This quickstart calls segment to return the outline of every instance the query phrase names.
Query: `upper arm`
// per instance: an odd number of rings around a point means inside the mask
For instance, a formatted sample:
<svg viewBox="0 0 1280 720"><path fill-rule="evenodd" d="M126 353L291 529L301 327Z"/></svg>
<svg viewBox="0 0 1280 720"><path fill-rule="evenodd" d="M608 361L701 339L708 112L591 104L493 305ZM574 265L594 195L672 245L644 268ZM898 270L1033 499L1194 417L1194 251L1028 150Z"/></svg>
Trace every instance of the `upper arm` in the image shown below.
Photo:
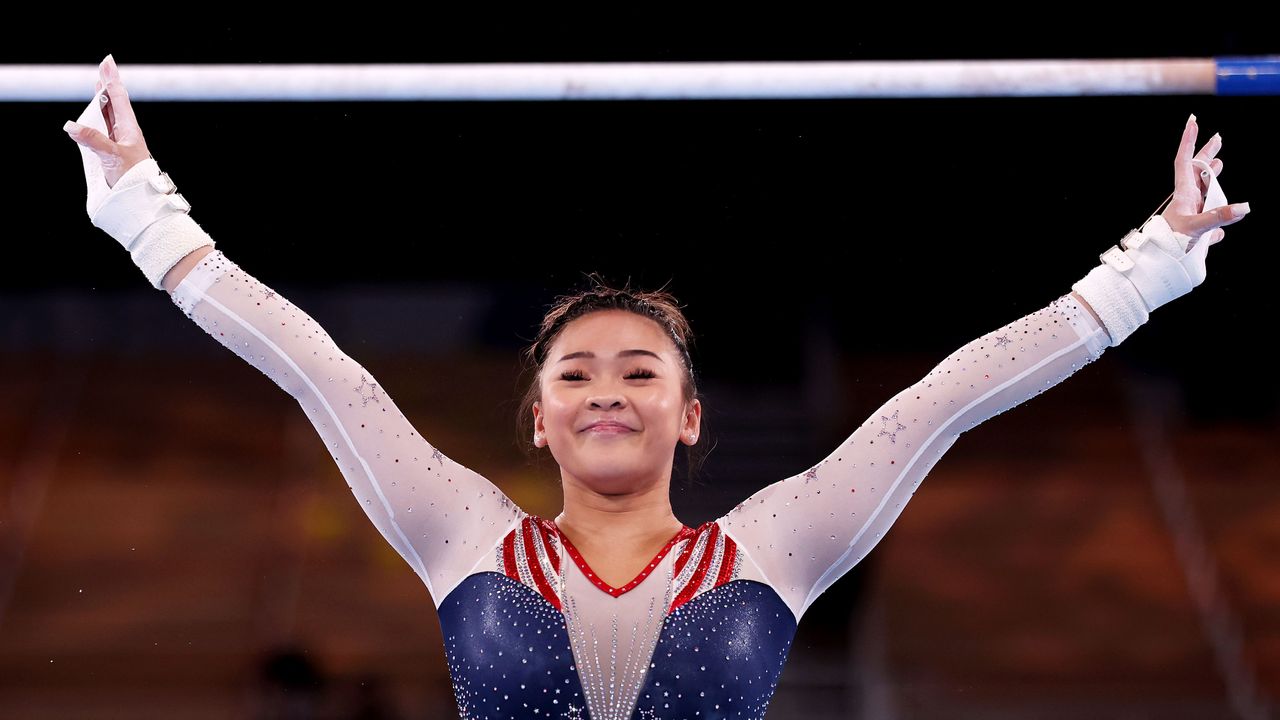
<svg viewBox="0 0 1280 720"><path fill-rule="evenodd" d="M341 350L314 319L231 262L217 251L196 265L173 292L173 301L210 335L264 373L296 399L315 428L366 515L429 588L438 603L438 592L447 592L521 513L499 488L478 473L450 459L420 435L371 372Z"/></svg>
<svg viewBox="0 0 1280 720"><path fill-rule="evenodd" d="M1101 355L1105 347L1105 331L1069 296L960 347L916 383L884 403L826 458L803 472L763 488L721 518L721 525L753 560L799 618L817 596L860 561L884 536L930 469L965 430L1048 389Z"/></svg>

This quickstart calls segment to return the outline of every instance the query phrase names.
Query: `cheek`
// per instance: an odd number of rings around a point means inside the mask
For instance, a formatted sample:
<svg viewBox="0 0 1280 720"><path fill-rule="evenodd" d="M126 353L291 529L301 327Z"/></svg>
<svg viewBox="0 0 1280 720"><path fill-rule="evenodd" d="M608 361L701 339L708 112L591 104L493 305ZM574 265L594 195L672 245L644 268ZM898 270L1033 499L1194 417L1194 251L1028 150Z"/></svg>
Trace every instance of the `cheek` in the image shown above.
<svg viewBox="0 0 1280 720"><path fill-rule="evenodd" d="M553 394L544 394L541 402L542 414L542 420L548 431L556 431L573 421L572 404L565 396Z"/></svg>
<svg viewBox="0 0 1280 720"><path fill-rule="evenodd" d="M669 393L661 393L649 398L646 405L649 409L649 423L659 422L664 426L678 426L683 420L682 413L684 405L682 398L678 396L674 396Z"/></svg>

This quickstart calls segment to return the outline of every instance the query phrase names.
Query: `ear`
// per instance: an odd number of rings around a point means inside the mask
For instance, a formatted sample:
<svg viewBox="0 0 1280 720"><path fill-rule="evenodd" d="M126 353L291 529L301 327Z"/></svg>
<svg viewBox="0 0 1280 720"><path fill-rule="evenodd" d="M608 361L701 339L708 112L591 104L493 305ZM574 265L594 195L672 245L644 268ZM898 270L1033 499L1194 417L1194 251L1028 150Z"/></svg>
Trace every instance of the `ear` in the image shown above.
<svg viewBox="0 0 1280 720"><path fill-rule="evenodd" d="M535 401L532 406L533 413L534 417L533 430L535 437L545 437L545 427L542 416L542 410L540 401ZM541 447L535 440L535 446Z"/></svg>
<svg viewBox="0 0 1280 720"><path fill-rule="evenodd" d="M702 408L700 400L694 399L691 404L686 404L684 420L681 433L681 441L687 444L692 445L696 443L697 439L701 434L701 424Z"/></svg>

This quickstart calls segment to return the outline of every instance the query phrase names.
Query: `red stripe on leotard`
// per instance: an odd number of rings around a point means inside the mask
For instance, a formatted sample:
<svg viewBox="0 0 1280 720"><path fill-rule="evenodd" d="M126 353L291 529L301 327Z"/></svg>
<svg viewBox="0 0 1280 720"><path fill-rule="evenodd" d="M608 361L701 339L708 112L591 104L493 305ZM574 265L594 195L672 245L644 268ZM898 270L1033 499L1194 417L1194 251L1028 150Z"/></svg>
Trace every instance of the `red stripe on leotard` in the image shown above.
<svg viewBox="0 0 1280 720"><path fill-rule="evenodd" d="M672 605L672 611L691 599L701 584L710 566L714 553L714 547L720 532L717 525L712 523L702 555L694 572L688 583L680 591Z"/></svg>
<svg viewBox="0 0 1280 720"><path fill-rule="evenodd" d="M717 587L728 582L732 579L737 554L736 543L726 534L724 534L725 546L722 561L715 585Z"/></svg>
<svg viewBox="0 0 1280 720"><path fill-rule="evenodd" d="M560 574L560 558L553 540L558 537L557 528L548 520L541 518L536 518L537 525L540 531L544 546L547 551L547 556L555 572Z"/></svg>
<svg viewBox="0 0 1280 720"><path fill-rule="evenodd" d="M678 576L691 557L697 545L697 535L705 529L705 525L694 532L693 536L678 557L673 568L673 574Z"/></svg>
<svg viewBox="0 0 1280 720"><path fill-rule="evenodd" d="M555 606L557 610L561 609L559 598L543 572L533 543L536 542L533 530L533 521L527 517L522 523L522 531L524 540L526 561L540 594Z"/></svg>

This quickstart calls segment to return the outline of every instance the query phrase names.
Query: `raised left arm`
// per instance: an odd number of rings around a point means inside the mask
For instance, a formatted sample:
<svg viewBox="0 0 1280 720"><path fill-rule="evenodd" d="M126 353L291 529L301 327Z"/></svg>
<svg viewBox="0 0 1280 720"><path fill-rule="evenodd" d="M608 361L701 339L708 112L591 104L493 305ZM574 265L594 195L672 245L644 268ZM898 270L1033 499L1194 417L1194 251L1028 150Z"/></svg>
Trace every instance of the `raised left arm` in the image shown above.
<svg viewBox="0 0 1280 720"><path fill-rule="evenodd" d="M972 341L952 353L922 379L891 398L825 459L800 474L771 484L745 500L717 522L757 566L799 619L815 598L861 560L887 532L930 469L964 431L1049 389L1097 358L1110 344L1107 331L1072 293L1060 297L1046 307Z"/></svg>
<svg viewBox="0 0 1280 720"><path fill-rule="evenodd" d="M1164 212L1153 216L1100 256L1101 263L1052 304L969 343L947 357L923 379L890 399L827 458L800 474L761 489L716 522L754 562L798 619L817 596L862 559L887 531L931 467L964 431L1053 387L1133 333L1155 309L1184 294L1205 281L1207 248L1223 239L1225 226L1239 221L1251 210L1248 203L1229 204L1217 178L1224 166L1217 156L1223 142L1217 133L1196 153L1197 127L1194 114L1186 122L1174 161L1174 191Z"/></svg>

